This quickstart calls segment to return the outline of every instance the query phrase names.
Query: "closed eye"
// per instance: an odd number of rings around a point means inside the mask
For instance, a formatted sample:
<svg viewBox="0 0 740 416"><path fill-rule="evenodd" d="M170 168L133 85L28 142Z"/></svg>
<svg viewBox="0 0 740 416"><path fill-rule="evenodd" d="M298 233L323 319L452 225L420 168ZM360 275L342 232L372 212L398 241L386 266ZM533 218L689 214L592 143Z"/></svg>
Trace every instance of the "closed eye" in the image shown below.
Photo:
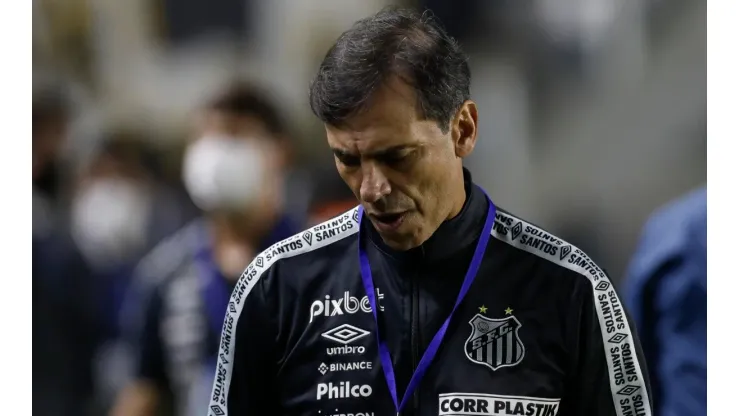
<svg viewBox="0 0 740 416"><path fill-rule="evenodd" d="M408 166L418 153L418 149L405 147L400 149L394 149L380 154L376 156L377 160L390 167L401 168Z"/></svg>
<svg viewBox="0 0 740 416"><path fill-rule="evenodd" d="M373 153L366 156L390 167L402 167L413 158L413 156L417 154L417 149L406 146L397 147ZM362 159L359 155L355 155L339 149L333 149L334 156L341 164L347 167L357 167L361 165Z"/></svg>
<svg viewBox="0 0 740 416"><path fill-rule="evenodd" d="M398 152L394 152L392 153L384 154L377 157L379 161L387 165L394 165L403 162L409 154Z"/></svg>
<svg viewBox="0 0 740 416"><path fill-rule="evenodd" d="M338 150L334 150L334 154L337 160L342 164L349 167L355 167L360 165L360 157Z"/></svg>

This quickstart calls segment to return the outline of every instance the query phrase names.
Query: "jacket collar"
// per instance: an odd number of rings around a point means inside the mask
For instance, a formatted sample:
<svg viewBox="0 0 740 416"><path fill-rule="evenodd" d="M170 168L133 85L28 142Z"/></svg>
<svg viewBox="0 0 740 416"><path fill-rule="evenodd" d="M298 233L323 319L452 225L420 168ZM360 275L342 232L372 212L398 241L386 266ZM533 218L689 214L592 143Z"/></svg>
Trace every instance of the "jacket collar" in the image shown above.
<svg viewBox="0 0 740 416"><path fill-rule="evenodd" d="M374 246L385 255L401 262L434 263L448 258L474 244L478 239L487 214L488 204L487 197L481 189L474 185L469 171L463 167L466 196L465 203L461 211L453 218L442 223L427 241L415 248L405 251L395 250L386 245L369 220L363 222L363 226L368 227L370 238Z"/></svg>

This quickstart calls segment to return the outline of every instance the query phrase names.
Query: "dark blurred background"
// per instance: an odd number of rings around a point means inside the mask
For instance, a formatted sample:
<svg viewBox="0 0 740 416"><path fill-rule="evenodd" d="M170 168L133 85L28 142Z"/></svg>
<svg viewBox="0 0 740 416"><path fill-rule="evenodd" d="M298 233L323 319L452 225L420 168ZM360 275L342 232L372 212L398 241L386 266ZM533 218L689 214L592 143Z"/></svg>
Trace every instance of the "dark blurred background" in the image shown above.
<svg viewBox="0 0 740 416"><path fill-rule="evenodd" d="M126 0L33 0L34 301L45 305L34 310L34 409L42 415L105 414L115 407L133 370L120 342L119 315L139 260L162 241L201 215L202 204L192 201L181 172L187 145L204 132L198 110L234 79L246 80L266 92L285 122L285 163L281 167L280 208L302 228L349 208L355 202L336 174L321 124L309 113L307 86L330 43L353 22L391 3L432 9L468 52L473 76L472 92L481 112L478 147L466 164L497 204L585 249L618 282L624 274L645 221L655 208L706 182L706 2L683 0L424 0L412 1L350 0ZM169 410L188 415L177 403Z"/></svg>

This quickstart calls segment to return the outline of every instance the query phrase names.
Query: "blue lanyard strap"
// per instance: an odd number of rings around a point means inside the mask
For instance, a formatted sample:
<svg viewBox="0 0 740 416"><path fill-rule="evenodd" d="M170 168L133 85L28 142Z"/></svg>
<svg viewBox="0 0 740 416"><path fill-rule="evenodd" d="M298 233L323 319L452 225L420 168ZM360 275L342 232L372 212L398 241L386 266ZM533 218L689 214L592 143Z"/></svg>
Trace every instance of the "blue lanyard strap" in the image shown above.
<svg viewBox="0 0 740 416"><path fill-rule="evenodd" d="M388 388L394 403L398 415L402 410L419 385L421 380L431 364L438 351L449 325L451 318L469 290L478 272L491 234L491 230L495 219L496 209L490 198L486 197L488 201L488 213L473 256L464 279L454 307L428 346L414 372L400 403L397 394L396 381L391 356L386 342L381 336L379 329L377 307L375 295L375 289L371 269L365 248L365 241L362 224L363 214L363 207L359 208L360 227L359 238L359 260L363 285L367 295L376 325L378 347L381 363Z"/></svg>

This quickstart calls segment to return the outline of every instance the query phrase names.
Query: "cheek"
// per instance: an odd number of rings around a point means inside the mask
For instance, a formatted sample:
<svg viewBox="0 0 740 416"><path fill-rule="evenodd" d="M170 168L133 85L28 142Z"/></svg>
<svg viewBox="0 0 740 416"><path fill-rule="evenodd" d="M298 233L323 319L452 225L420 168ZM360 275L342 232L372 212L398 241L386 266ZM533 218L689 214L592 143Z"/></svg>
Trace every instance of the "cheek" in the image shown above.
<svg viewBox="0 0 740 416"><path fill-rule="evenodd" d="M421 184L419 189L422 201L425 206L427 211L441 204L446 197L443 192L444 186L438 181L443 179L434 180L433 177L427 176Z"/></svg>
<svg viewBox="0 0 740 416"><path fill-rule="evenodd" d="M417 197L422 204L426 206L426 211L437 206L444 203L447 197L446 193L451 176L446 172L450 172L449 161L443 157L438 156L427 158L419 167L415 175L417 179Z"/></svg>
<svg viewBox="0 0 740 416"><path fill-rule="evenodd" d="M420 170L415 172L413 177L415 180L407 186L400 190L406 197L411 199L418 210L423 213L433 210L437 203L437 195L441 195L438 191L439 187L434 178L423 171Z"/></svg>

